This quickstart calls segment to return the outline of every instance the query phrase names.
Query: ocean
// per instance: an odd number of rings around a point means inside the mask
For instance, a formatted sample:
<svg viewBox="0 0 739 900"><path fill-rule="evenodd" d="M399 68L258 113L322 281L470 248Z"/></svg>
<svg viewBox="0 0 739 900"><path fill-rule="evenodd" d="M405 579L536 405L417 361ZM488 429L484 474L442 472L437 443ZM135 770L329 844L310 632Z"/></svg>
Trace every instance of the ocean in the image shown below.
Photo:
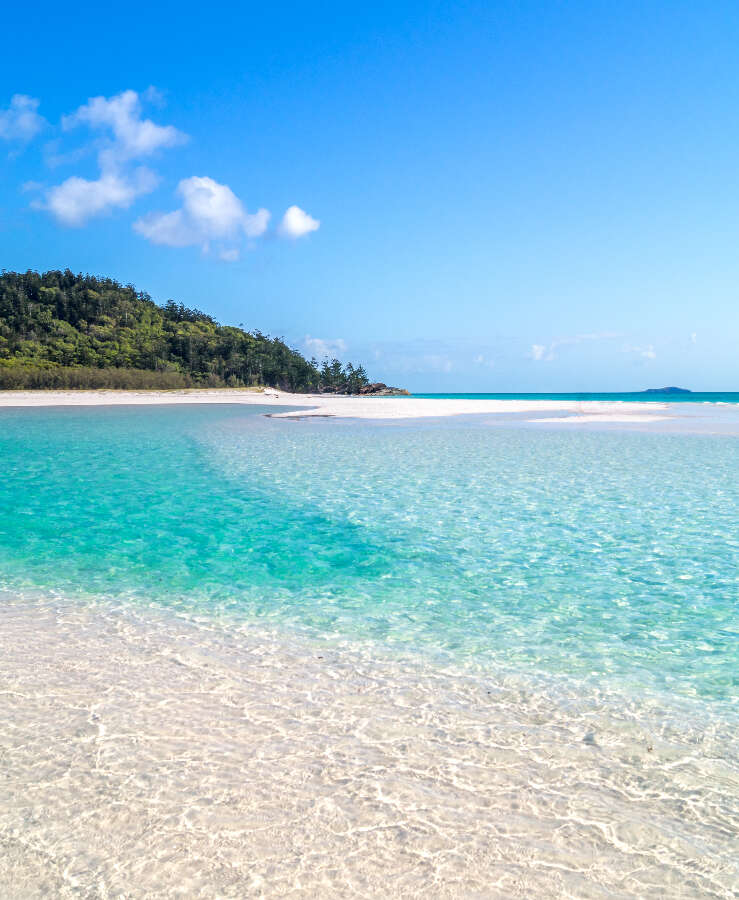
<svg viewBox="0 0 739 900"><path fill-rule="evenodd" d="M626 402L693 403L730 404L739 404L739 392L732 391L667 393L639 391L641 392L614 392L524 393L413 393L414 397L421 398L454 399L472 399L549 400L566 402L575 401Z"/></svg>
<svg viewBox="0 0 739 900"><path fill-rule="evenodd" d="M210 896L295 895L559 896L733 897L738 884L739 442L735 436L498 427L482 420L384 423L268 419L268 408L226 406L11 409L0 410L0 582L6 650L0 673L8 698L0 742L8 775L0 789L0 845L10 849L0 873L39 888L43 856L47 889L126 891L138 876L153 895L172 877ZM650 395L485 395L453 396L530 399L665 399Z"/></svg>

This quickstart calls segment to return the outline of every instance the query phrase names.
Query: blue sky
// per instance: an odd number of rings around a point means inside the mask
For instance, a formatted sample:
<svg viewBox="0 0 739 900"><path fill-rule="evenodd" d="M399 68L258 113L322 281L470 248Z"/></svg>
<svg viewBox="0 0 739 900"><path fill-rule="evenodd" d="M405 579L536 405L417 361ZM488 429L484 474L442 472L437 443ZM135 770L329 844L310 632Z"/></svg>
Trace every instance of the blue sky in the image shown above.
<svg viewBox="0 0 739 900"><path fill-rule="evenodd" d="M739 388L739 10L730 3L489 3L256 4L69 6L16 3L5 12L6 41L0 63L0 266L10 269L69 267L132 282L161 302L173 297L228 322L284 336L299 349L363 362L373 377L419 390L628 390L673 383L704 390Z"/></svg>

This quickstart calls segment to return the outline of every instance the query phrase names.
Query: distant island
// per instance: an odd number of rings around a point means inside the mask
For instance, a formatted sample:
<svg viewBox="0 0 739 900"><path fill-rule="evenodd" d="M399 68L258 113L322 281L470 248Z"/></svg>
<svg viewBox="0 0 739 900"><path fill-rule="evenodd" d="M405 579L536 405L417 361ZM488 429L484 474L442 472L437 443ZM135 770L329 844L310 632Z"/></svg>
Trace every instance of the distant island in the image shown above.
<svg viewBox="0 0 739 900"><path fill-rule="evenodd" d="M661 388L651 388L644 391L641 393L656 394L682 394L691 393L691 390L674 386L668 386Z"/></svg>
<svg viewBox="0 0 739 900"><path fill-rule="evenodd" d="M369 380L364 368L336 360L308 360L281 339L237 327L220 325L212 316L170 300L160 307L147 294L111 279L58 270L45 272L0 273L0 389L176 389L196 387L272 387L295 392L366 394L407 394L402 390Z"/></svg>

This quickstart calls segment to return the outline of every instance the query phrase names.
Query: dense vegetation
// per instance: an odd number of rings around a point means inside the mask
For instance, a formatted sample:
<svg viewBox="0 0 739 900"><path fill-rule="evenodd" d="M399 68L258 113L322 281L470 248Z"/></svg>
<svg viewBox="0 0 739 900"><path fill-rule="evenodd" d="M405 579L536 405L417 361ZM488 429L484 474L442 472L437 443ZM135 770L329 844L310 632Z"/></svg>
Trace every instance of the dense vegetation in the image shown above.
<svg viewBox="0 0 739 900"><path fill-rule="evenodd" d="M211 316L171 301L161 308L148 295L110 279L75 274L69 271L0 273L0 389L39 388L153 388L270 386L295 391L331 391L355 394L369 382L363 367L344 366L337 360L309 361L279 338L218 324Z"/></svg>

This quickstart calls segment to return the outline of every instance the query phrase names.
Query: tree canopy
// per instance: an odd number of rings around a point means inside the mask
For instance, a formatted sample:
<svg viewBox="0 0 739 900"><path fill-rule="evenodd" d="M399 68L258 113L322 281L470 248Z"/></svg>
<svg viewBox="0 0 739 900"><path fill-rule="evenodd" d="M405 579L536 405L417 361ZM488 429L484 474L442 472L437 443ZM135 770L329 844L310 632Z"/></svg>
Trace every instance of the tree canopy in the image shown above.
<svg viewBox="0 0 739 900"><path fill-rule="evenodd" d="M45 272L0 273L0 388L93 387L133 388L240 387L263 385L297 392L320 391L355 393L369 383L364 369L335 360L308 360L281 339L217 323L210 315L171 300L159 307L147 294L111 279L58 270Z"/></svg>

